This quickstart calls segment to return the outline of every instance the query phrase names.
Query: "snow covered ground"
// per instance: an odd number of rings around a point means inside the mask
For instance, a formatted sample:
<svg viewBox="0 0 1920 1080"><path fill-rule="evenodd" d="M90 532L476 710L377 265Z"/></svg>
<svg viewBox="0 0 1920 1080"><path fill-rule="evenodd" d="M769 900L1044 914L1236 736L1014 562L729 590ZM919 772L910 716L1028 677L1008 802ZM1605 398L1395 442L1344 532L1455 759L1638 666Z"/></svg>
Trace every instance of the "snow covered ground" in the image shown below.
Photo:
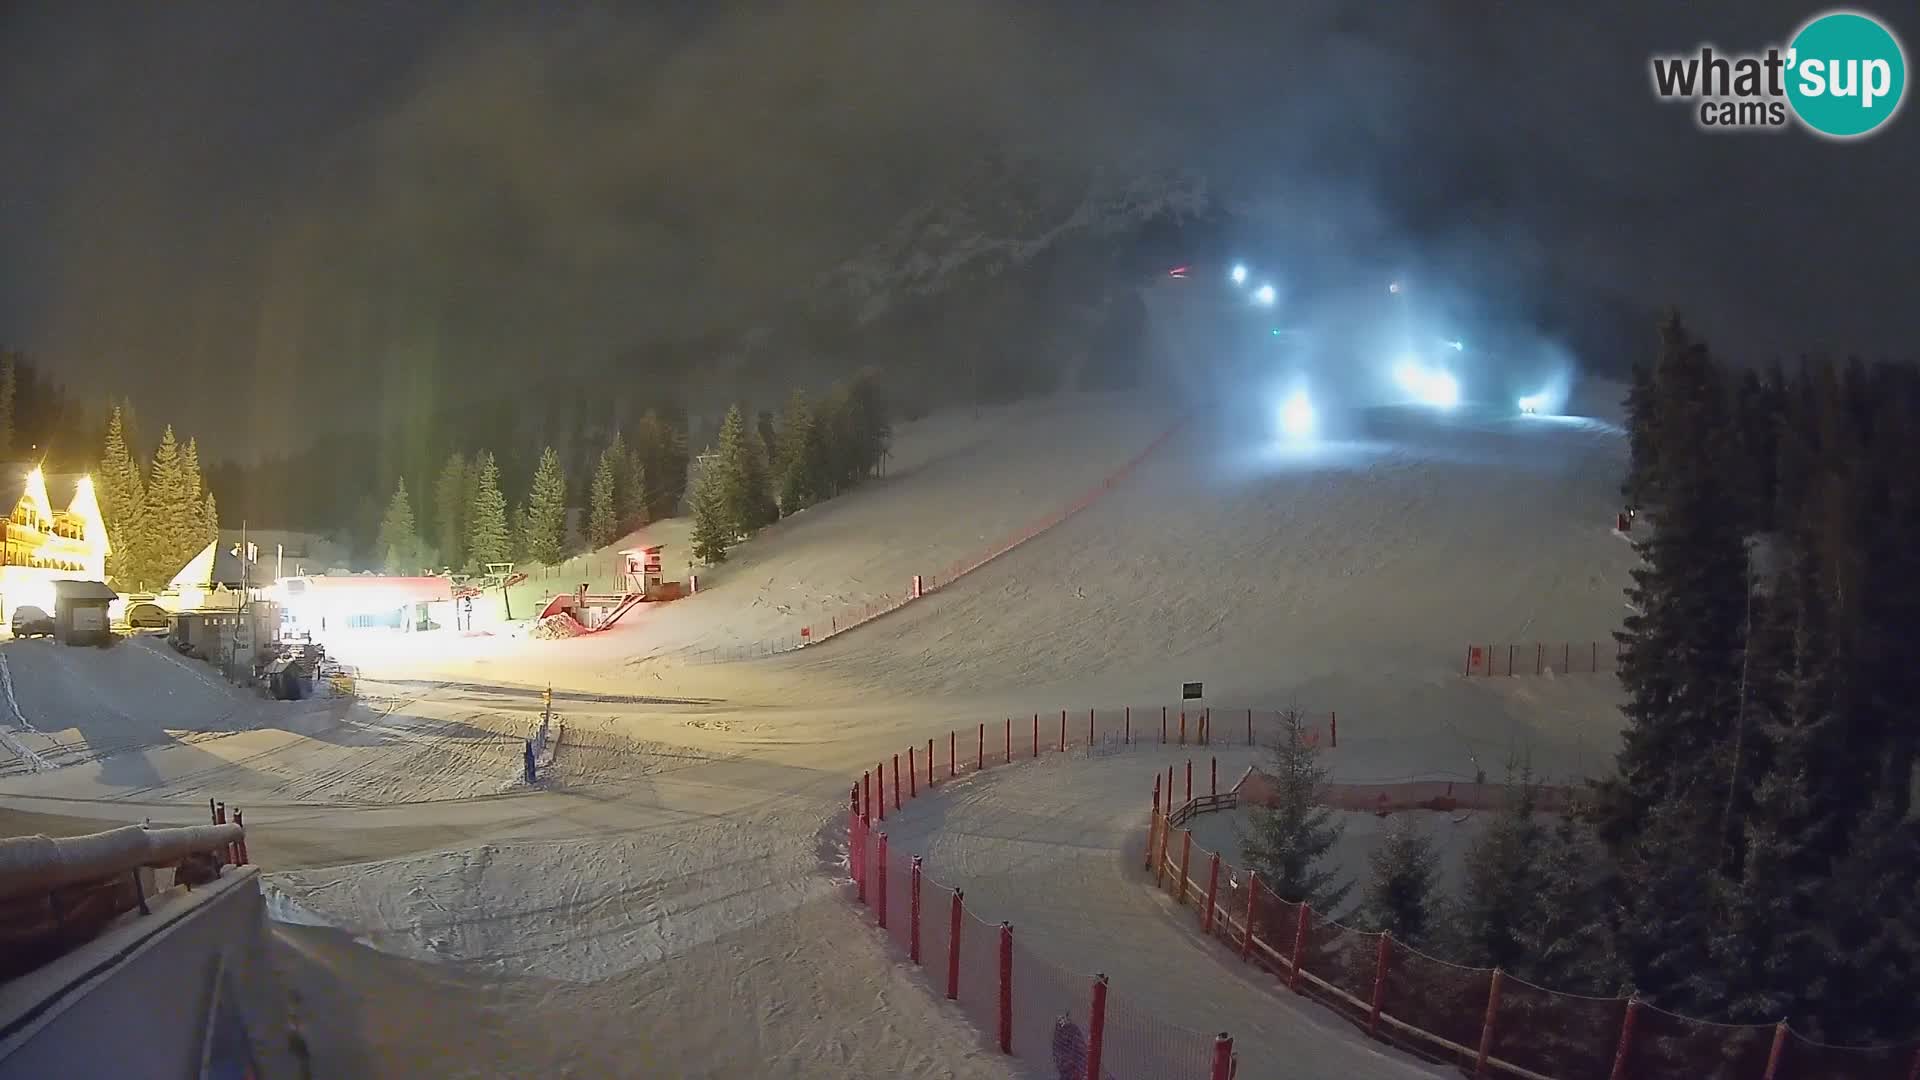
<svg viewBox="0 0 1920 1080"><path fill-rule="evenodd" d="M114 820L199 821L209 796L246 807L253 853L290 909L328 926L287 930L287 964L308 979L316 1053L347 1075L492 1074L1007 1076L983 1039L882 946L836 894L837 827L852 776L912 742L1011 712L1171 700L1184 680L1206 680L1208 701L1340 711L1340 778L1498 775L1509 752L1526 751L1547 778L1603 767L1619 727L1611 675L1464 680L1457 672L1467 640L1604 638L1618 622L1631 549L1609 533L1623 446L1602 422L1380 413L1367 436L1307 456L1273 450L1262 433L1200 419L1087 510L944 591L836 640L764 662L685 664L688 652L774 638L838 607L886 594L1071 502L1160 433L1172 415L1159 405L1109 397L1045 401L904 427L889 479L799 515L745 545L688 601L641 610L610 632L565 641L431 634L367 640L359 704L283 705L234 695L213 672L136 641L105 651L11 642L2 649L24 720L1 714L0 813ZM1418 1074L1305 1002L1271 994L1124 881L1124 844L1143 819L1155 750L1136 757L1020 768L916 807L932 867L1077 971L1097 964L1202 1030L1228 1028L1298 1076ZM549 775L531 789L515 779L548 683L566 731ZM1069 916L1095 884L1101 921ZM34 772L16 743L65 765Z"/></svg>

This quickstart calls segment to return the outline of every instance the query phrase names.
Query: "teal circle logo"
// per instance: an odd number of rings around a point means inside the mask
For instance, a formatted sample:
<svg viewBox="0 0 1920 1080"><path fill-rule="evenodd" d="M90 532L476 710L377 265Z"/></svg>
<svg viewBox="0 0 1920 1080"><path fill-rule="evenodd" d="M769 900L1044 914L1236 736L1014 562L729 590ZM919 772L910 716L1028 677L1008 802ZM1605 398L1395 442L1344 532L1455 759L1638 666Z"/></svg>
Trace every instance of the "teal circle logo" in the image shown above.
<svg viewBox="0 0 1920 1080"><path fill-rule="evenodd" d="M1801 121L1813 131L1832 138L1847 139L1865 135L1881 127L1897 113L1904 97L1906 68L1902 45L1889 29L1871 16L1849 11L1836 11L1816 17L1801 28L1790 44L1786 92L1792 108Z"/></svg>

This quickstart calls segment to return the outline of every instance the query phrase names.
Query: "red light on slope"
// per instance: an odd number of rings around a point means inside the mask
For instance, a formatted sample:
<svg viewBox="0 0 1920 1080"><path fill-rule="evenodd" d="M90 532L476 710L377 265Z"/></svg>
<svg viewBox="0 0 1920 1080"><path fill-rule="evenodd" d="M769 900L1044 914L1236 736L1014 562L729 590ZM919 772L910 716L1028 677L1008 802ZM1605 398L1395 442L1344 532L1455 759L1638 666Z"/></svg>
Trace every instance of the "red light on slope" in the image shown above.
<svg viewBox="0 0 1920 1080"><path fill-rule="evenodd" d="M1168 271L1169 276L1173 278L1182 279L1186 278L1187 273L1190 268L1188 265L1181 265Z"/></svg>

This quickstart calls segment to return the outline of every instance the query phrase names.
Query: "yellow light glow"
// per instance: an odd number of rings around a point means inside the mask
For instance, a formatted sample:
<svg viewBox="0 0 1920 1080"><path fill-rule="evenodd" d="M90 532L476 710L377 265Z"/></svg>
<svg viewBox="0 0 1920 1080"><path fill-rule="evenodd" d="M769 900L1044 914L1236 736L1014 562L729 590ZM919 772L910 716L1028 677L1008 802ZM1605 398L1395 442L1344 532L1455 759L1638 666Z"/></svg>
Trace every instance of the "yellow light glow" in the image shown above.
<svg viewBox="0 0 1920 1080"><path fill-rule="evenodd" d="M43 527L51 524L53 516L46 484L42 471L39 467L34 467L27 476L27 485L23 498L35 515L39 525Z"/></svg>

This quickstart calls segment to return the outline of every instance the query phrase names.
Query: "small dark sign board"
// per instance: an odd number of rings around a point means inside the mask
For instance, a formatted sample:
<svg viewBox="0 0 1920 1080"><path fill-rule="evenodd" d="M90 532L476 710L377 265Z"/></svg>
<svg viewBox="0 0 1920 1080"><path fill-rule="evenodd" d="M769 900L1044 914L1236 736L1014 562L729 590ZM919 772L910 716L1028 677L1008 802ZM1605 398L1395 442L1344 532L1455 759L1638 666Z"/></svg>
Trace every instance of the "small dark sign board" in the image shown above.
<svg viewBox="0 0 1920 1080"><path fill-rule="evenodd" d="M1196 700L1202 698L1202 683L1198 682L1188 682L1183 684L1182 695L1182 700Z"/></svg>

